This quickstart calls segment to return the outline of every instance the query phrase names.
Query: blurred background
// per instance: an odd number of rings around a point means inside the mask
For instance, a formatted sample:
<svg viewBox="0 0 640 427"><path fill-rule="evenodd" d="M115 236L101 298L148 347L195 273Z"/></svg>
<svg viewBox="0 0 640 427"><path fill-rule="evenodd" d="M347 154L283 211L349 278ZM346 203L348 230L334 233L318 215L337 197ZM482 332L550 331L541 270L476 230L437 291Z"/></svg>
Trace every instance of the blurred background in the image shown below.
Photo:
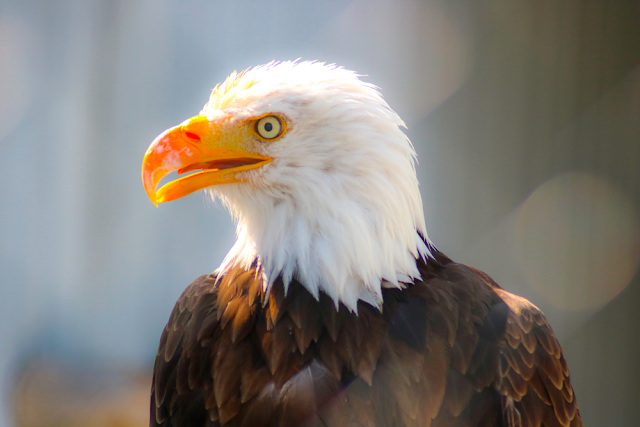
<svg viewBox="0 0 640 427"><path fill-rule="evenodd" d="M211 89L231 72L270 61L301 58L339 64L365 75L363 79L379 86L390 105L404 118L419 156L418 170L430 239L452 258L484 270L507 289L531 300L547 314L566 353L585 426L640 426L640 386L640 1L474 0L335 0L314 2L287 0L0 0L0 426L147 426L151 369L160 333L178 296L193 279L216 268L234 241L234 227L227 213L198 193L156 209L144 193L139 170L145 149L158 133L199 112Z"/></svg>

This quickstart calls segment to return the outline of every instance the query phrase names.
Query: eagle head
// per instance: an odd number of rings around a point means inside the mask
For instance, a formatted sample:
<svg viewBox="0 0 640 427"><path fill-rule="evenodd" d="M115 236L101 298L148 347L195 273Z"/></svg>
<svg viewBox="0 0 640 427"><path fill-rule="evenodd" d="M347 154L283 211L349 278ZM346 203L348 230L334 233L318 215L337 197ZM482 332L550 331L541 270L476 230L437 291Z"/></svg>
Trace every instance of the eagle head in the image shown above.
<svg viewBox="0 0 640 427"><path fill-rule="evenodd" d="M422 204L415 172L415 150L401 128L405 124L382 98L375 86L362 82L354 72L332 65L315 62L273 62L231 75L215 88L200 114L160 134L146 152L142 167L142 179L147 194L154 203L170 201L203 189L226 205L236 221L238 239L218 270L221 275L230 267L259 265L266 291L277 278L282 278L286 290L294 279L318 299L320 291L355 312L359 300L381 308L383 287L401 288L420 276L415 260L430 255ZM173 171L187 175L158 187L160 180Z"/></svg>

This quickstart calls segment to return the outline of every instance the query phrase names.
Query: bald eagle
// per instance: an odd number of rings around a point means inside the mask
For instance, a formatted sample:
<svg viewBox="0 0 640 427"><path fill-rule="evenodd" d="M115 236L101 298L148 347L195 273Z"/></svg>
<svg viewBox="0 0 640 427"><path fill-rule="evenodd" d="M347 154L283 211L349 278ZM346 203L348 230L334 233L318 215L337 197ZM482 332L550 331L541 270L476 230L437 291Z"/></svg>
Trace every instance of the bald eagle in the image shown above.
<svg viewBox="0 0 640 427"><path fill-rule="evenodd" d="M214 90L200 114L157 136L146 153L142 167L143 185L153 203L171 201L202 189L221 200L237 222L237 241L216 272L197 278L181 295L161 336L153 374L150 425L182 427L219 426L574 426L582 426L567 366L559 344L542 312L528 301L503 290L485 273L455 262L436 249L427 236L415 168L416 152L402 130L404 124L372 85L362 82L353 71L317 62L276 62L232 74ZM160 181L173 171L185 175L158 188Z"/></svg>

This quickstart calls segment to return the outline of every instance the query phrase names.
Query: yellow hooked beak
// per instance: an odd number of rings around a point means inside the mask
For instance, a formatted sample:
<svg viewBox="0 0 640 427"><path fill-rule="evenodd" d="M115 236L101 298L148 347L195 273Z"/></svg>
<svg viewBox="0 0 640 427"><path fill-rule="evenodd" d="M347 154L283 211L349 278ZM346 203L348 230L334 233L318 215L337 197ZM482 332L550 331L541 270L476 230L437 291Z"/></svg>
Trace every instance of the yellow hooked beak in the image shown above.
<svg viewBox="0 0 640 427"><path fill-rule="evenodd" d="M229 183L242 182L235 173L258 168L274 160L270 157L258 154L250 151L250 141L252 141L252 121L212 123L204 116L200 115L187 120L180 125L169 129L158 136L149 147L144 157L142 167L142 179L147 195L154 204L171 201L210 186ZM162 178L174 171L180 174L196 170L201 171L172 181L157 189Z"/></svg>

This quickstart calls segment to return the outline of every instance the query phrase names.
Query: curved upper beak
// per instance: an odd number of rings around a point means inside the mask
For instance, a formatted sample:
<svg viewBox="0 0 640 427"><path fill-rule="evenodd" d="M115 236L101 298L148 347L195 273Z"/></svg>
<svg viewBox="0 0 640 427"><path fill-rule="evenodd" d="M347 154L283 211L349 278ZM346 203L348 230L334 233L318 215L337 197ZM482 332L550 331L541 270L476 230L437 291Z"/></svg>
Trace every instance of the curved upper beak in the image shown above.
<svg viewBox="0 0 640 427"><path fill-rule="evenodd" d="M158 136L149 147L144 157L142 165L142 179L147 195L154 204L171 201L210 186L242 181L236 177L236 173L260 167L271 162L272 158L249 151L247 141L250 137L249 126L244 123L229 126L228 122L221 124L213 124L204 116L197 116L187 120L180 125L169 129ZM165 176L174 171L180 174L196 170L200 171L170 182L157 189L159 183Z"/></svg>

